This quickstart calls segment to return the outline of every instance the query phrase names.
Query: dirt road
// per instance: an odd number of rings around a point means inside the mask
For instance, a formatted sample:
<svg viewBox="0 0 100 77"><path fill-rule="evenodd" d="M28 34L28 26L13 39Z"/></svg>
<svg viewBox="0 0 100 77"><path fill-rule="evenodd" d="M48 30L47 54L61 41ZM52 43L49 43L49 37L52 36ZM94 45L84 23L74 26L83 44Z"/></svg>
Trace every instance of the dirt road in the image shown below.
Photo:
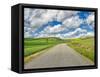
<svg viewBox="0 0 100 77"><path fill-rule="evenodd" d="M40 55L34 58L29 62L24 65L25 70L26 69L43 68L58 67L62 67L77 66L82 66L89 65L93 65L94 63L87 58L81 55L77 52L65 44L61 44L57 45L49 49L47 49L49 50Z"/></svg>

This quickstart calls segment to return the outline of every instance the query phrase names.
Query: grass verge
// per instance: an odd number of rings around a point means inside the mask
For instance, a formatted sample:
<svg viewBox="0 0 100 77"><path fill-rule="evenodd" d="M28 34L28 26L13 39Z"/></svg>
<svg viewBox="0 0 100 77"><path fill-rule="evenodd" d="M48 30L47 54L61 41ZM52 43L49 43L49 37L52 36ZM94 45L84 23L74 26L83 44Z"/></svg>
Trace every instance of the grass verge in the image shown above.
<svg viewBox="0 0 100 77"><path fill-rule="evenodd" d="M58 44L63 42L64 41L58 38L52 37L48 37L50 38L25 38L24 41L24 62L26 63L27 62L33 57L37 54L39 53L39 54L44 50L54 46Z"/></svg>
<svg viewBox="0 0 100 77"><path fill-rule="evenodd" d="M94 38L92 37L88 37L90 38L84 38L70 39L71 40L67 41L67 45L74 49L81 54L85 56L94 62Z"/></svg>

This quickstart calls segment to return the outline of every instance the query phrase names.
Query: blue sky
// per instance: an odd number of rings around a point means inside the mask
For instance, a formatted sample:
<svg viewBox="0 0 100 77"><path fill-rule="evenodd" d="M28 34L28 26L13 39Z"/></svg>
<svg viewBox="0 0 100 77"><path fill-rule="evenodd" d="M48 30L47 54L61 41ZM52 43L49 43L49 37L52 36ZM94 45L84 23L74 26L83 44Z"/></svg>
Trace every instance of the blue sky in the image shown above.
<svg viewBox="0 0 100 77"><path fill-rule="evenodd" d="M94 14L93 12L83 11L75 11L65 10L67 11L59 10L55 10L39 9L33 9L25 8L24 11L25 15L24 13L24 37L27 38L34 38L49 37L58 37L63 39L68 38L78 38L88 36L94 36Z"/></svg>

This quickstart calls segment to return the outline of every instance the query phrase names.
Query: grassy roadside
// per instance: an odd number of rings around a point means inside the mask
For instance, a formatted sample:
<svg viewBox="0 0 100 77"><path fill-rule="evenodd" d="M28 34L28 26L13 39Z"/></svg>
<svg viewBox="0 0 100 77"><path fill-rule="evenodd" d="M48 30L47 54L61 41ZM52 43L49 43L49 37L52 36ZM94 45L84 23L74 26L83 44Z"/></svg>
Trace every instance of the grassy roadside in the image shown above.
<svg viewBox="0 0 100 77"><path fill-rule="evenodd" d="M40 38L34 39L30 38L32 39L28 38L24 40L24 57L26 57L32 54L39 52L43 50L51 47L62 42L62 40L57 38Z"/></svg>
<svg viewBox="0 0 100 77"><path fill-rule="evenodd" d="M94 62L94 38L92 37L88 37L90 38L83 38L71 39L67 41L67 45L74 49L81 54L85 56Z"/></svg>
<svg viewBox="0 0 100 77"><path fill-rule="evenodd" d="M26 57L32 54L34 54L47 48L51 47L53 45L35 45L37 46L33 46L31 47L25 48L25 52L24 56Z"/></svg>
<svg viewBox="0 0 100 77"><path fill-rule="evenodd" d="M58 44L63 42L64 41L58 38L50 37L52 38L28 38L24 39L24 63L25 63L29 62L32 58L37 56L42 53L42 51L50 48Z"/></svg>
<svg viewBox="0 0 100 77"><path fill-rule="evenodd" d="M25 64L32 60L32 58L36 57L43 53L44 52L50 48L54 46L54 45L47 47L38 51L35 51L39 53L34 53L28 56L24 57L24 62ZM44 50L45 50L45 51L44 51Z"/></svg>

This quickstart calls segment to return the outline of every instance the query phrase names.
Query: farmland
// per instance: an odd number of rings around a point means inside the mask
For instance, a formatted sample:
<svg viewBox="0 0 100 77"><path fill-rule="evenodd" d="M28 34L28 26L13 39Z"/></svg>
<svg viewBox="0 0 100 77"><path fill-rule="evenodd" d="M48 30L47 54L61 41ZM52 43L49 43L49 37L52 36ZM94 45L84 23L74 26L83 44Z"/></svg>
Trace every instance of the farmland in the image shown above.
<svg viewBox="0 0 100 77"><path fill-rule="evenodd" d="M25 38L24 41L24 57L26 57L30 55L41 51L42 50L52 47L55 45L56 45L63 42L64 41L58 38L50 37L52 38Z"/></svg>
<svg viewBox="0 0 100 77"><path fill-rule="evenodd" d="M94 38L92 37L79 38L73 39L62 39L54 37L49 37L47 38L25 38L24 41L24 57L27 57L31 55L42 51L43 50L54 47L55 46L58 44L64 43L64 45L65 43L67 47L68 46L73 49L77 52L86 57L92 61L94 61ZM67 52L67 49L66 50Z"/></svg>
<svg viewBox="0 0 100 77"><path fill-rule="evenodd" d="M85 38L81 38L71 39L67 40L67 45L69 46L81 54L85 56L91 60L94 61L94 37L87 37Z"/></svg>

